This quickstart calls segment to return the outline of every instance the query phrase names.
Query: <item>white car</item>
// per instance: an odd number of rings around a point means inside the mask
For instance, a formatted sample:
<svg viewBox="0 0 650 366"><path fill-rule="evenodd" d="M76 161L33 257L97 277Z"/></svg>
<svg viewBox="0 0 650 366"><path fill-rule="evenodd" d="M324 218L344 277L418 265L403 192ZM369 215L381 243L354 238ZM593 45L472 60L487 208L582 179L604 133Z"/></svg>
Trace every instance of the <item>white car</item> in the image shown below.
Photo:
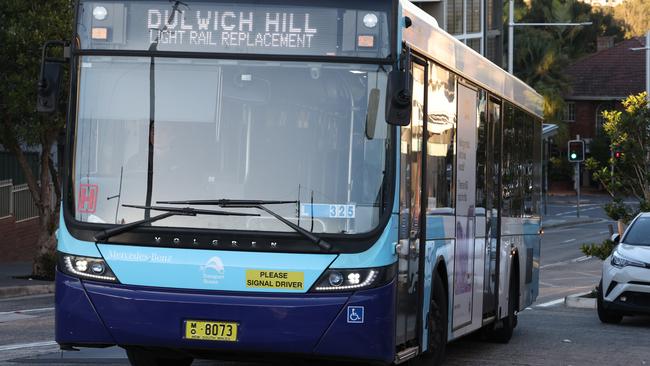
<svg viewBox="0 0 650 366"><path fill-rule="evenodd" d="M618 234L612 235L612 240L618 243L608 258L604 261L601 282L598 288L597 308L599 319L605 323L619 323L623 316L642 314L650 314L650 211L636 216L619 241Z"/></svg>

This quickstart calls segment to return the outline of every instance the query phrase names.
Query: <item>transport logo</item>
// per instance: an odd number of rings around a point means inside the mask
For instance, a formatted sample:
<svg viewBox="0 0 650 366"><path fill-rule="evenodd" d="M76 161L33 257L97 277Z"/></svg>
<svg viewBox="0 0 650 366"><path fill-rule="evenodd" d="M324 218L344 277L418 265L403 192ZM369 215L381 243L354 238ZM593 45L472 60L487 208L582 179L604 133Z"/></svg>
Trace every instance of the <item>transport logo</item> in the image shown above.
<svg viewBox="0 0 650 366"><path fill-rule="evenodd" d="M208 284L219 284L220 281L224 279L225 275L225 269L224 265L222 261L218 256L214 256L209 259L205 264L201 266L201 270L203 275L203 283Z"/></svg>
<svg viewBox="0 0 650 366"><path fill-rule="evenodd" d="M98 185L94 184L80 184L79 191L78 204L77 211L80 213L95 213L98 193Z"/></svg>

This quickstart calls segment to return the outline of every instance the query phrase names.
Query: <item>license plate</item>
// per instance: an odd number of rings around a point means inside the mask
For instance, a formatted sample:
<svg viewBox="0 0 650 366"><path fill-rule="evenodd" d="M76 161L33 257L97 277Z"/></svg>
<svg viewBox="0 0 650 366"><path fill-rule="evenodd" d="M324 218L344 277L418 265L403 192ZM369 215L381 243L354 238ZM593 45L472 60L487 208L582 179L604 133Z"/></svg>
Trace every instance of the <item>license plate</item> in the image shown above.
<svg viewBox="0 0 650 366"><path fill-rule="evenodd" d="M228 341L233 342L237 341L238 329L238 323L230 322L211 321L185 320L185 327L184 338L188 339L199 340L222 341Z"/></svg>

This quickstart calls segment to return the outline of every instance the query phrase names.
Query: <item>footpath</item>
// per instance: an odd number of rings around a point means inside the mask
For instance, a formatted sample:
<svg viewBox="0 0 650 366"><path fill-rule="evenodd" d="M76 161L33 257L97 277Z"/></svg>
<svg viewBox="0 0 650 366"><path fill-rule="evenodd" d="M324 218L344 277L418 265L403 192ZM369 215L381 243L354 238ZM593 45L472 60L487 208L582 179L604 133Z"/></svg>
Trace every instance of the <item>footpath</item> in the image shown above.
<svg viewBox="0 0 650 366"><path fill-rule="evenodd" d="M17 262L13 263L0 263L0 299L54 293L54 283L50 281L35 280L28 278L32 271L31 262Z"/></svg>

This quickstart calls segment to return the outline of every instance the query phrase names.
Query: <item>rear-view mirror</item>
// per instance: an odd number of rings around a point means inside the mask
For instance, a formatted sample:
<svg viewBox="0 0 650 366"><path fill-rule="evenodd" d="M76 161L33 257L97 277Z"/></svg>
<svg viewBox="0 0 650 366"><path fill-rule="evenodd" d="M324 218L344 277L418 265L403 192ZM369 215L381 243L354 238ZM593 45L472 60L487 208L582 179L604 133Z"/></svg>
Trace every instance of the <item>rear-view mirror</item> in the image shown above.
<svg viewBox="0 0 650 366"><path fill-rule="evenodd" d="M54 113L58 108L62 74L62 64L58 62L43 61L41 77L38 84L37 101L37 111L43 113Z"/></svg>
<svg viewBox="0 0 650 366"><path fill-rule="evenodd" d="M620 241L620 237L619 233L615 233L611 236L610 240L616 244L618 244Z"/></svg>
<svg viewBox="0 0 650 366"><path fill-rule="evenodd" d="M412 93L410 88L411 74L406 71L394 70L389 73L388 78L386 108L386 119L388 124L400 126L406 126L410 124L411 114L411 105Z"/></svg>
<svg viewBox="0 0 650 366"><path fill-rule="evenodd" d="M69 58L70 49L68 41L46 41L43 47L40 73L38 82L37 97L37 103L36 107L38 112L45 113L53 113L57 111L59 106L59 98L61 87L61 81L63 77L63 65ZM49 56L50 50L54 48L58 48L62 50L62 57L53 57Z"/></svg>

